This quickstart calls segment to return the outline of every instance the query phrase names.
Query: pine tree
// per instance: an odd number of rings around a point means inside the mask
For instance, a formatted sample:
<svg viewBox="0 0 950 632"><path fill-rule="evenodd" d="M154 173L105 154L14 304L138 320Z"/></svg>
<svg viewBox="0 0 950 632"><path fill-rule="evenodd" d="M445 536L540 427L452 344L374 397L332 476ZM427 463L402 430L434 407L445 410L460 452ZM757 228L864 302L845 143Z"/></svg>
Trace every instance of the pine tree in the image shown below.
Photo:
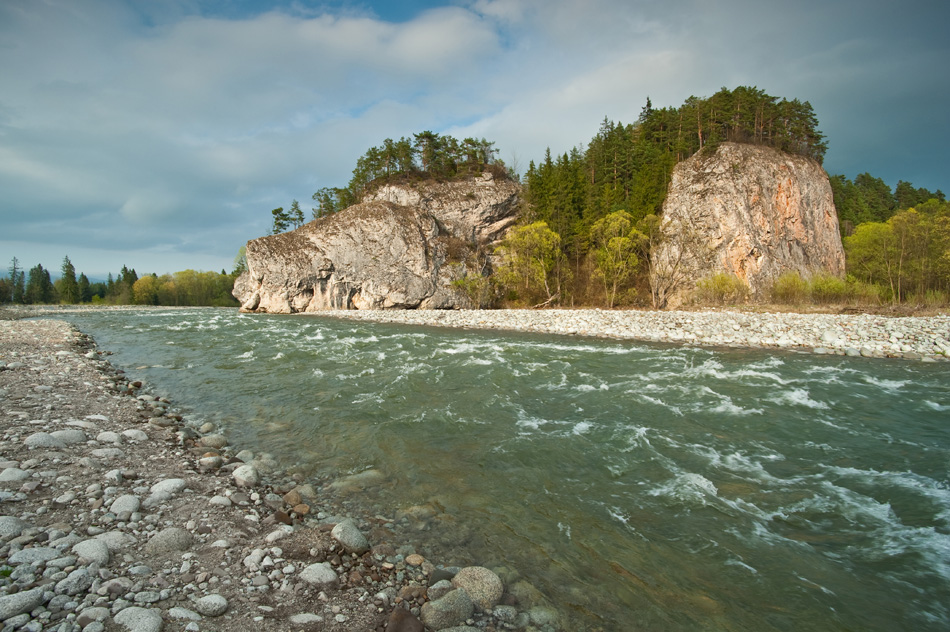
<svg viewBox="0 0 950 632"><path fill-rule="evenodd" d="M298 228L303 225L305 220L303 212L301 209L298 201L295 198L292 202L291 210L289 214L289 219L292 225L296 228Z"/></svg>
<svg viewBox="0 0 950 632"><path fill-rule="evenodd" d="M290 225L290 217L288 213L284 211L283 207L279 207L272 210L273 221L272 234L278 234L287 230Z"/></svg>
<svg viewBox="0 0 950 632"><path fill-rule="evenodd" d="M60 297L62 301L67 304L75 304L80 302L80 293L75 273L75 269L68 256L66 256L63 261L61 270L62 274L60 281Z"/></svg>

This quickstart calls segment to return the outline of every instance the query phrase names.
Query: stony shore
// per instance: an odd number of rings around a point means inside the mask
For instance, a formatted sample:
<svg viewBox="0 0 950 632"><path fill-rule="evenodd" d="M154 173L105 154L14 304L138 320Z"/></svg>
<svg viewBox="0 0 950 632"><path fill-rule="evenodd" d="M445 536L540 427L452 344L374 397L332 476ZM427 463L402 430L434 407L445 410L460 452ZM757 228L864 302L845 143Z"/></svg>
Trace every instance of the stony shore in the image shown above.
<svg viewBox="0 0 950 632"><path fill-rule="evenodd" d="M950 316L912 317L889 317L865 314L855 315L753 312L724 310L712 311L647 311L590 309L552 310L461 310L457 311L399 310L335 311L318 314L367 321L473 329L501 330L721 347L737 347L792 350L824 354L933 361L950 359Z"/></svg>
<svg viewBox="0 0 950 632"><path fill-rule="evenodd" d="M148 394L148 386L130 380L112 366L90 338L58 320L0 320L0 630L77 632L185 630L254 631L280 630L421 632L425 629L476 632L511 630L551 632L560 628L555 612L528 583L476 566L462 568L437 565L396 540L395 531L406 516L346 515L331 491L350 485L358 488L361 474L320 484L277 469L273 457L234 450L214 426L183 418L170 401Z"/></svg>

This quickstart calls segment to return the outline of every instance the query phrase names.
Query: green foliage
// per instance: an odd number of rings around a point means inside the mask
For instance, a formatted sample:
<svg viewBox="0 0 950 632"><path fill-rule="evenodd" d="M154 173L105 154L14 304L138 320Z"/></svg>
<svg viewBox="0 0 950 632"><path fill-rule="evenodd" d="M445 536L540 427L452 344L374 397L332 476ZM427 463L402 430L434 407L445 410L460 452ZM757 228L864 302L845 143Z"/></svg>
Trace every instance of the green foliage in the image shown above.
<svg viewBox="0 0 950 632"><path fill-rule="evenodd" d="M292 203L290 212L288 214L288 221L294 228L298 228L305 223L305 218L302 210L298 202L295 198Z"/></svg>
<svg viewBox="0 0 950 632"><path fill-rule="evenodd" d="M80 302L80 294L78 282L76 276L75 269L68 256L64 258L61 270L62 274L61 278L57 281L56 285L61 302L68 304L75 304Z"/></svg>
<svg viewBox="0 0 950 632"><path fill-rule="evenodd" d="M609 308L615 306L618 290L630 281L639 266L639 258L638 254L644 235L635 228L632 215L620 209L595 222L591 228L590 237L593 248L592 252L594 259L597 276L602 280Z"/></svg>
<svg viewBox="0 0 950 632"><path fill-rule="evenodd" d="M560 249L560 237L543 222L534 223L512 229L497 250L502 262L497 271L498 279L509 291L514 299L524 304L533 304L541 301L548 304L558 299L561 293L561 287L566 269Z"/></svg>
<svg viewBox="0 0 950 632"><path fill-rule="evenodd" d="M273 219L272 230L272 234L277 234L287 231L291 224L291 219L290 214L283 209L283 207L278 207L271 211Z"/></svg>
<svg viewBox="0 0 950 632"><path fill-rule="evenodd" d="M45 270L41 264L37 264L34 268L30 269L25 288L24 302L28 304L47 304L55 302L55 289L52 283L48 270Z"/></svg>
<svg viewBox="0 0 950 632"><path fill-rule="evenodd" d="M810 294L808 282L797 272L790 271L784 273L777 278L773 285L771 292L772 300L777 303L782 304L798 305L803 304L810 299Z"/></svg>
<svg viewBox="0 0 950 632"><path fill-rule="evenodd" d="M924 188L916 188L908 182L899 181L893 193L884 181L863 172L852 181L841 175L829 176L832 188L842 236L851 236L859 224L870 222L885 222L900 210L904 210L925 204L932 200L939 202L946 202L944 193L939 190L932 192Z"/></svg>
<svg viewBox="0 0 950 632"><path fill-rule="evenodd" d="M844 279L825 273L818 273L810 278L809 283L809 293L813 302L820 304L840 304L846 302L850 296L850 290Z"/></svg>
<svg viewBox="0 0 950 632"><path fill-rule="evenodd" d="M743 302L748 299L750 293L749 286L735 275L723 273L718 273L698 281L692 299L699 304L726 305L733 305Z"/></svg>

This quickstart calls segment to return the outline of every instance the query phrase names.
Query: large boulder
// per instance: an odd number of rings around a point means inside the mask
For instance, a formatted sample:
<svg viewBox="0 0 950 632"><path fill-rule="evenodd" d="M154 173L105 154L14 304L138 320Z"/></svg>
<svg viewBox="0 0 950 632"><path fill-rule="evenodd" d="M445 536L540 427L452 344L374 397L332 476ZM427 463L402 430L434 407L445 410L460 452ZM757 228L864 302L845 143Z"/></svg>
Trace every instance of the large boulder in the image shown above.
<svg viewBox="0 0 950 632"><path fill-rule="evenodd" d="M516 219L519 187L515 181L496 179L489 172L471 179L443 183L427 181L410 185L385 185L366 197L361 203L304 225L295 230L250 241L246 247L247 271L237 279L233 292L245 311L276 313L310 312L331 309L421 308L458 308L471 306L467 295L452 284L456 280L482 271L465 266L469 248L496 240Z"/></svg>
<svg viewBox="0 0 950 632"><path fill-rule="evenodd" d="M766 296L777 277L790 270L808 276L820 271L839 276L844 275L845 259L832 192L827 174L817 161L767 147L723 142L712 154L701 152L675 166L662 214L662 226L669 238L653 252L651 266L660 284L660 306L674 306L682 300L700 279L721 272L735 275L747 284L754 296Z"/></svg>

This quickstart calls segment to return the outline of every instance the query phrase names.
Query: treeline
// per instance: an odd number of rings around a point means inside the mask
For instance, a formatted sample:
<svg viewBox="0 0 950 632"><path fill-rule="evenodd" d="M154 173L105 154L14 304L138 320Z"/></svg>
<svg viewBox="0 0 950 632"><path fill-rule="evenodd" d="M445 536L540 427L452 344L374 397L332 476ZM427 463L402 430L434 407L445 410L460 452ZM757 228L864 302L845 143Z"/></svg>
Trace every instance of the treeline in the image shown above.
<svg viewBox="0 0 950 632"><path fill-rule="evenodd" d="M358 160L349 183L344 187L323 187L313 194L312 199L315 204L310 217L316 219L330 215L360 202L365 194L373 188L398 180L431 178L439 180L449 180L477 175L487 170L500 177L508 176L503 162L495 158L496 150L493 142L484 139L466 138L461 141L449 135L441 135L431 131L424 131L395 141L387 137L379 147L371 147ZM303 225L306 220L297 200L293 200L289 212L280 207L271 211L273 218L272 235Z"/></svg>
<svg viewBox="0 0 950 632"><path fill-rule="evenodd" d="M91 282L84 273L78 274L68 256L63 259L60 278L53 282L49 271L39 264L27 271L22 268L18 259L14 256L8 270L8 276L0 279L0 303L35 305L39 304L150 305L181 306L238 306L237 302L231 294L235 280L242 270L239 264L232 273L199 272L188 270L163 275L149 274L139 277L135 270L124 266L114 278L110 272L105 282Z"/></svg>
<svg viewBox="0 0 950 632"><path fill-rule="evenodd" d="M843 239L847 258L847 270L850 278L872 286L882 302L936 305L947 304L950 299L950 205L939 192L925 202L894 212L885 221L869 221L858 224L853 233Z"/></svg>
<svg viewBox="0 0 950 632"><path fill-rule="evenodd" d="M945 194L940 190L932 192L924 188L916 188L909 182L899 181L893 191L881 178L876 178L868 173L863 173L851 180L842 175L829 176L838 215L840 228L843 237L851 235L860 224L868 222L885 222L899 211L913 208L926 203L932 199L942 202L946 200Z"/></svg>
<svg viewBox="0 0 950 632"><path fill-rule="evenodd" d="M655 219L661 210L675 164L701 151L713 151L725 141L765 145L822 161L827 146L810 103L772 96L757 88L741 86L731 90L724 88L709 98L690 97L679 107L654 108L649 98L636 121L627 125L605 119L597 133L585 148L579 147L553 158L549 149L540 163L531 162L523 179L528 223L541 222L558 237L557 285L561 286L561 300L585 303L600 302L598 281L603 279L595 263L598 238L594 227L614 213L623 211L640 233L655 231ZM630 292L611 291L608 304ZM625 290L637 279L628 275ZM640 287L645 288L645 279L640 278ZM641 260L648 254L643 250Z"/></svg>

